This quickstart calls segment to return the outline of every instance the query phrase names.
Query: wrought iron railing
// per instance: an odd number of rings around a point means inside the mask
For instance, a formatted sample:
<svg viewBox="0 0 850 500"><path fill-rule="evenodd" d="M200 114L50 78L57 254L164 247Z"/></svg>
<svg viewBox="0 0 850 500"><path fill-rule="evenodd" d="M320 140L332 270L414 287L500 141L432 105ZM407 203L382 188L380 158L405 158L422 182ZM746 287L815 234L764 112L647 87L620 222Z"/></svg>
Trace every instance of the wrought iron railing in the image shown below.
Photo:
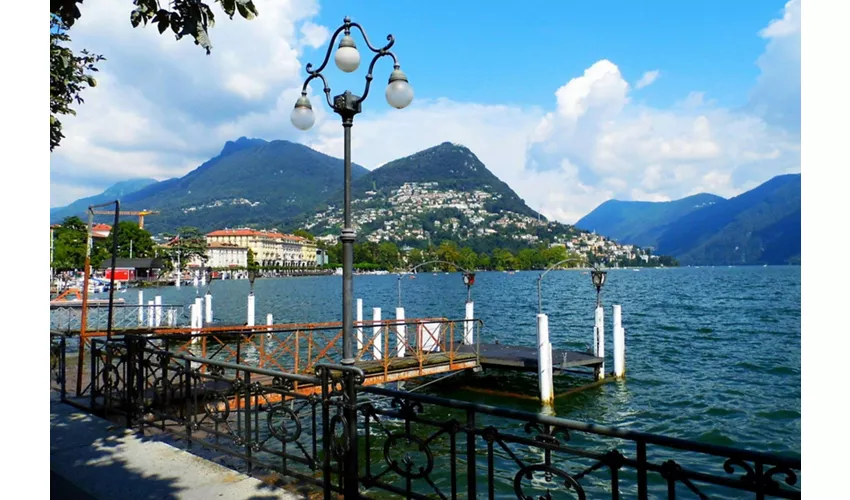
<svg viewBox="0 0 850 500"><path fill-rule="evenodd" d="M555 417L365 385L365 373L357 367L317 363L314 375L301 375L209 359L164 350L148 337L128 336L111 340L94 339L91 352L91 409L102 414L126 417L126 423L145 432L171 432L193 446L199 443L239 461L248 470L273 471L285 479L321 487L327 499L336 493L348 497L463 498L801 498L800 457L787 457L573 421ZM309 395L295 390L297 386L318 388ZM57 340L57 350L65 346Z"/></svg>
<svg viewBox="0 0 850 500"><path fill-rule="evenodd" d="M51 343L50 350L51 389L59 391L61 400L64 400L66 395L66 340L65 336L61 334L51 333L50 338Z"/></svg>

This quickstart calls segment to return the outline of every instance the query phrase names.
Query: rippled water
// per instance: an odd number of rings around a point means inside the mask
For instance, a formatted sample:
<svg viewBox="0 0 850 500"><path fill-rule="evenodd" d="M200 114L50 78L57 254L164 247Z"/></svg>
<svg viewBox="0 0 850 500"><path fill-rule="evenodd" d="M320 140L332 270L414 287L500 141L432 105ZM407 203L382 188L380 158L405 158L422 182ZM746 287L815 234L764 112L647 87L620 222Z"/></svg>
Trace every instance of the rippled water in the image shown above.
<svg viewBox="0 0 850 500"><path fill-rule="evenodd" d="M611 370L611 304L621 304L626 338L626 379L556 400L555 415L566 418L769 452L800 455L801 369L801 276L799 267L738 267L623 270L610 270L602 295L606 310L607 368ZM479 272L473 289L476 317L483 320L482 341L533 345L536 337L535 324L538 272ZM340 320L341 276L319 277L257 280L255 284L257 323L264 323L266 313L272 313L277 324ZM580 271L551 271L542 282L543 310L548 314L553 347L583 350L591 343L595 292L588 275ZM459 274L420 274L414 279L402 279L402 301L408 318L432 316L463 318L466 293ZM371 318L371 307L381 307L385 318L392 317L397 303L397 276L355 276L355 297L364 299L364 317ZM244 324L248 281L241 281L215 281L211 285L216 323ZM541 409L535 401L497 397L471 391L458 384L446 384L431 391L443 396L537 412ZM534 377L488 372L484 382L519 392L535 393ZM193 287L145 290L145 300L161 294L164 304L189 304L197 292ZM556 392L576 384L575 377L556 381ZM135 290L120 294L130 302L136 301Z"/></svg>

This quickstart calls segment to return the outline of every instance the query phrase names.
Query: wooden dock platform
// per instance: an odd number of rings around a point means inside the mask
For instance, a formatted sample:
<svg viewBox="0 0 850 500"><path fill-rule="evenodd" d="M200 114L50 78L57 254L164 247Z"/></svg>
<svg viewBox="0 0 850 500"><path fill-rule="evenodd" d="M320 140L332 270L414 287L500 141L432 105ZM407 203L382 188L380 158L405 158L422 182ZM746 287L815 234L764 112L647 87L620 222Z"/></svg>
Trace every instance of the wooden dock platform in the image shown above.
<svg viewBox="0 0 850 500"><path fill-rule="evenodd" d="M503 368L521 370L537 373L538 364L537 349L531 346L520 346L501 344L489 344L478 344L481 367L486 368ZM553 348L552 353L553 369L565 369L581 367L594 367L602 364L603 359L590 354ZM463 353L474 352L476 346L472 345L458 346L458 352Z"/></svg>

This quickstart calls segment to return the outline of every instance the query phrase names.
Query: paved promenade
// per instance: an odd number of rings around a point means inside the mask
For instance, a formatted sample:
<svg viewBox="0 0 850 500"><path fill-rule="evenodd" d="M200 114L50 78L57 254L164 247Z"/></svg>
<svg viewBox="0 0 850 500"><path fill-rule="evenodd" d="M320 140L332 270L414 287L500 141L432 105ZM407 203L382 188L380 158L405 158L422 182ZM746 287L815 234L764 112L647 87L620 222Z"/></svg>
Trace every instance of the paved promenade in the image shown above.
<svg viewBox="0 0 850 500"><path fill-rule="evenodd" d="M51 392L50 416L51 426L51 498L72 500L193 499L271 500L280 499L293 500L301 497L204 459L151 437L141 437L132 432L60 402L56 393Z"/></svg>

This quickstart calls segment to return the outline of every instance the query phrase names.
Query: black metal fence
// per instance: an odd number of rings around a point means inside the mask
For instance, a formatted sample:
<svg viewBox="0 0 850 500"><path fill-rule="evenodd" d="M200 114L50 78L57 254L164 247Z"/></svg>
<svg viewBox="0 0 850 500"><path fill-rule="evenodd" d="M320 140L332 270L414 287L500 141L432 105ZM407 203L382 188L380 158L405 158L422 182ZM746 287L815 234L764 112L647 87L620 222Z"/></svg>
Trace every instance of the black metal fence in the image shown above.
<svg viewBox="0 0 850 500"><path fill-rule="evenodd" d="M800 498L800 458L779 456L584 423L548 416L372 386L363 387L363 373L355 367L319 364L315 376L297 375L164 351L159 340L129 335L121 339L91 341L91 388L84 402L93 412L125 418L125 424L145 432L170 432L190 446L203 445L235 459L247 472L262 470L277 473L282 480L323 489L326 499L340 494L347 498L616 498ZM51 359L63 360L64 341L51 339Z"/></svg>

